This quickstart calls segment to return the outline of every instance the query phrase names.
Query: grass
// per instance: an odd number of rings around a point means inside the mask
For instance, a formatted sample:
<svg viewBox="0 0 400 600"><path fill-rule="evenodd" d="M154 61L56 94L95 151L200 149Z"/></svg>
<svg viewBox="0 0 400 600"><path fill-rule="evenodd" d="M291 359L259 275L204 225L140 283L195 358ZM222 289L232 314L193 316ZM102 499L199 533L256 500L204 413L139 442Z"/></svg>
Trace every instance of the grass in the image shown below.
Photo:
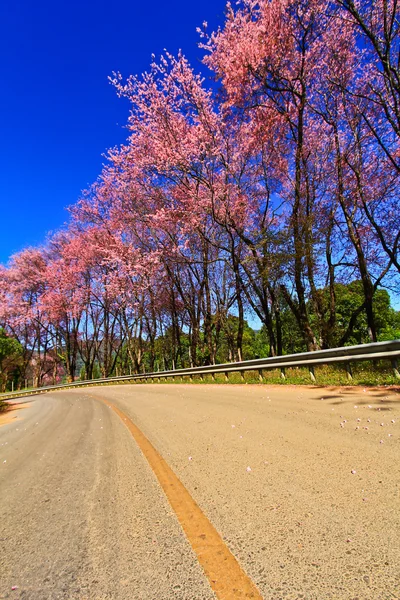
<svg viewBox="0 0 400 600"><path fill-rule="evenodd" d="M351 367L353 379L349 380L345 367L337 365L323 365L314 367L315 383L311 379L308 368L304 367L286 368L284 380L279 369L263 370L263 384L294 385L343 386L378 386L399 385L400 381L395 375L387 361L377 361L373 366L369 360L364 362L353 363ZM198 375L193 375L192 382L188 376L183 377L182 382L197 384L211 383L216 384L261 384L258 371L248 371L243 373L244 382L239 372L229 372L229 381L226 381L224 373L215 374L215 381L211 375L204 375L203 379ZM172 378L161 379L161 383L179 383L181 377L177 376L174 381Z"/></svg>
<svg viewBox="0 0 400 600"><path fill-rule="evenodd" d="M263 370L263 384L280 385L306 385L329 386L396 386L400 387L400 381L395 375L388 361L360 361L351 365L352 377L350 381L343 365L323 365L314 367L315 382L311 380L308 368L304 367L285 368L285 380L281 376L281 371L277 369ZM174 384L182 382L196 385L207 384L255 384L262 385L259 379L259 371L244 371L243 378L239 372L231 372L227 382L224 373L217 373L214 380L211 375L204 375L202 379L200 375L193 375L191 380L188 375L182 378L180 376L165 378L161 378L161 383ZM89 385L121 385L134 383L130 379L119 382L110 380L105 383L94 383ZM7 410L7 404L0 399L0 412ZM20 390L23 391L36 391L31 387L30 390Z"/></svg>

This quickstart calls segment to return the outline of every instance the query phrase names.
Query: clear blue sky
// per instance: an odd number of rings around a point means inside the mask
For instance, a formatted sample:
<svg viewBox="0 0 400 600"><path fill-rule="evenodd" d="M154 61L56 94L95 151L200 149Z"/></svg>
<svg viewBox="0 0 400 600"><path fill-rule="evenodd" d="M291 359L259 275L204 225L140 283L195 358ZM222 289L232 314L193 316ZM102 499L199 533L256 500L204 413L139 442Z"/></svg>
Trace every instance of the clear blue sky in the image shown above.
<svg viewBox="0 0 400 600"><path fill-rule="evenodd" d="M157 56L166 48L174 54L181 48L192 63L200 67L202 52L197 48L198 38L196 29L205 19L213 30L223 19L225 0L203 0L199 2L179 0L144 2L117 0L110 2L79 2L75 0L61 3L47 0L40 2L12 0L0 3L0 54L1 58L0 137L0 262L5 263L11 254L29 245L41 244L49 231L54 231L69 218L65 208L77 200L82 189L95 180L100 171L106 149L122 142L126 135L125 125L129 109L127 101L117 97L107 78L115 69L125 76L142 72L148 68L152 52Z"/></svg>

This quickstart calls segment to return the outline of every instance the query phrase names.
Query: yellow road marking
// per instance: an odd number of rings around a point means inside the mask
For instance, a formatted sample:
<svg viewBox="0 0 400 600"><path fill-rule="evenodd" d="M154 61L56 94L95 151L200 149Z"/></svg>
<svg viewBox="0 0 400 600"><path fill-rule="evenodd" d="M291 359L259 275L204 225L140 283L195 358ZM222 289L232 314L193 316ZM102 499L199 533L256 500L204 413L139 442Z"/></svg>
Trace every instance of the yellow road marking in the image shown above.
<svg viewBox="0 0 400 600"><path fill-rule="evenodd" d="M262 600L262 597L252 581L243 570L234 556L230 551L217 531L199 507L188 491L166 462L142 432L125 413L107 400L98 396L92 396L108 405L121 419L131 433L140 449L150 465L167 497L209 581L210 585L219 600L227 600L241 598L250 598L256 600Z"/></svg>

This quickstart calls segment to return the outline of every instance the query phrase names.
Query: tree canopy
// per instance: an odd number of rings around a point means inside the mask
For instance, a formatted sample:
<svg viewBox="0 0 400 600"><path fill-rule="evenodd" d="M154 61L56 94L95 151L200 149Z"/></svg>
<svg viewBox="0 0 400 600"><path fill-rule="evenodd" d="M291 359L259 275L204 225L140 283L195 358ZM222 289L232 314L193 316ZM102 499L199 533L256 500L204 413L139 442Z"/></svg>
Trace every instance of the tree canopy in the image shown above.
<svg viewBox="0 0 400 600"><path fill-rule="evenodd" d="M193 68L182 53L155 58L146 74L125 78L117 72L110 78L118 94L130 100L127 143L108 152L108 159L98 179L72 208L69 226L53 235L43 247L26 249L11 258L9 265L0 270L0 322L23 347L22 379L28 374L39 384L64 375L73 380L82 363L88 379L99 366L104 377L114 372L122 357L132 371L141 372L145 355L150 370L161 360L173 367L244 358L258 344L257 352L278 355L300 349L313 350L398 335L397 317L390 307L388 291L398 298L400 281L399 242L400 125L399 8L393 0L356 3L343 0L246 0L227 7L225 23L218 31L199 30L204 69L208 69L207 78ZM256 316L262 325L263 340L251 332L245 322Z"/></svg>
<svg viewBox="0 0 400 600"><path fill-rule="evenodd" d="M15 339L8 336L3 328L0 328L0 381L1 391L5 391L7 381L10 374L15 371L19 364L23 353L23 349L20 343Z"/></svg>

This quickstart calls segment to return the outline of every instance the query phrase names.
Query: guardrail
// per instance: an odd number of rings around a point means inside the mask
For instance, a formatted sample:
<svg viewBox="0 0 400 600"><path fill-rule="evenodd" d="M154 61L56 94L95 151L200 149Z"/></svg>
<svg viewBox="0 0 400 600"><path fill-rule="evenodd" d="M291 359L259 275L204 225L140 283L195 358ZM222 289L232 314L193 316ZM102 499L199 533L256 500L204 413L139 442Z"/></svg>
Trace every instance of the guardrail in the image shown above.
<svg viewBox="0 0 400 600"><path fill-rule="evenodd" d="M163 378L188 377L192 380L193 376L199 376L210 375L214 378L217 373L224 373L225 379L229 380L229 373L240 372L243 381L245 371L258 371L260 383L263 381L263 370L280 369L282 379L286 378L285 369L289 367L308 367L311 380L316 382L314 367L323 364L334 364L341 363L345 365L348 379L352 379L351 362L370 360L390 360L395 377L400 379L397 361L400 356L400 339L392 341L345 347L273 357L245 361L204 366L123 376L100 379L81 381L12 392L0 395L0 400L4 400L38 394L53 390L65 389L88 386L131 381L161 380Z"/></svg>

